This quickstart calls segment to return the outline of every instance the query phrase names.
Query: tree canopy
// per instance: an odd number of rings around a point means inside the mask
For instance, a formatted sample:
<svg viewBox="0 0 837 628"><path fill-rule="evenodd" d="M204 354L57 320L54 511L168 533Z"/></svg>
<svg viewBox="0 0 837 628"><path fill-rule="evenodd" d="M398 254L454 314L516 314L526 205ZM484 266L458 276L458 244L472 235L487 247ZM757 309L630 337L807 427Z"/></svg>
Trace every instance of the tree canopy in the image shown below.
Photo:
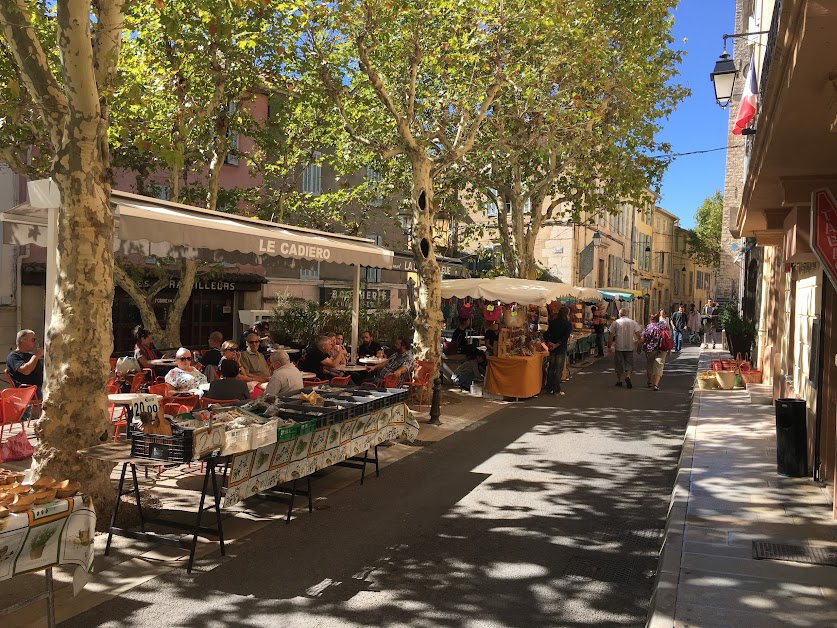
<svg viewBox="0 0 837 628"><path fill-rule="evenodd" d="M697 210L695 216L696 223L689 236L689 254L696 262L715 268L719 268L721 256L721 241L724 205L723 196L720 190L716 190L711 196L707 197Z"/></svg>

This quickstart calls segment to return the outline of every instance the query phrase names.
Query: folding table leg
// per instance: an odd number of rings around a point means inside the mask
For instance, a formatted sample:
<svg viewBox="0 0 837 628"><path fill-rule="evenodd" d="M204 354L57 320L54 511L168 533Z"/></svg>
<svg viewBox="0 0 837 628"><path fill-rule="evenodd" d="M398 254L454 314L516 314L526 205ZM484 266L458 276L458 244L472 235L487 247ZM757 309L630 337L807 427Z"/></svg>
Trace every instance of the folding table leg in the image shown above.
<svg viewBox="0 0 837 628"><path fill-rule="evenodd" d="M287 525L290 521L295 499L296 491L296 484L298 480L294 479L291 490L289 504L286 519L286 523Z"/></svg>
<svg viewBox="0 0 837 628"><path fill-rule="evenodd" d="M115 501L112 514L106 546L104 554L108 556L113 534L112 531L115 526L115 523L121 498L127 467L129 463L125 462L123 465L119 482L116 491Z"/></svg>
<svg viewBox="0 0 837 628"><path fill-rule="evenodd" d="M48 568L45 573L46 579L46 586L47 614L48 628L55 628L56 625L55 620L54 587L52 568Z"/></svg>
<svg viewBox="0 0 837 628"><path fill-rule="evenodd" d="M220 547L221 555L224 556L225 552L224 540L221 517L220 502L220 494L215 467L215 463L214 459L210 459L207 463L207 473L211 472L214 502Z"/></svg>
<svg viewBox="0 0 837 628"><path fill-rule="evenodd" d="M311 479L311 475L306 476L307 481L308 501L309 513L313 512L312 496Z"/></svg>
<svg viewBox="0 0 837 628"><path fill-rule="evenodd" d="M375 461L375 467L376 477L380 477L379 465L378 450L378 445L374 445Z"/></svg>
<svg viewBox="0 0 837 628"><path fill-rule="evenodd" d="M140 495L139 488L136 471L136 464L131 464L132 473L133 479L135 500L139 515L141 532L145 532L145 524Z"/></svg>
<svg viewBox="0 0 837 628"><path fill-rule="evenodd" d="M191 573L195 555L197 543L198 534L200 530L202 517L206 496L207 489L209 481L210 473L209 469L207 468L202 489L200 502L198 507L195 525L193 532L193 537L190 552L189 561L187 565L187 573Z"/></svg>
<svg viewBox="0 0 837 628"><path fill-rule="evenodd" d="M362 470L360 484L362 486L364 482L365 473L365 469L367 461L368 455L368 450L369 449L365 450L363 455Z"/></svg>

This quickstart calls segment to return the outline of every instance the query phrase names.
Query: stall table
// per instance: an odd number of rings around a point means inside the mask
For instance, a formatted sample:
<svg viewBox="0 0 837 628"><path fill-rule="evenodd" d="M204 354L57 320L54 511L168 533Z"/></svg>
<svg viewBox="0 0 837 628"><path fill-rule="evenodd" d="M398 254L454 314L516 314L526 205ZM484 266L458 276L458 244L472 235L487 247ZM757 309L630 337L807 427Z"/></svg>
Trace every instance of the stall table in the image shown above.
<svg viewBox="0 0 837 628"><path fill-rule="evenodd" d="M538 352L531 356L509 356L503 357L489 356L485 379L484 390L490 393L501 395L505 397L524 398L532 397L540 393L543 385L543 364L546 353Z"/></svg>
<svg viewBox="0 0 837 628"><path fill-rule="evenodd" d="M46 591L29 599L0 610L0 618L41 600L47 600L47 622L50 627L55 626L52 567L59 565L76 565L79 570L89 573L93 560L93 545L96 517L90 496L78 495L70 498L58 498L47 504L37 505L22 513L13 513L0 521L0 581L20 575L46 569Z"/></svg>

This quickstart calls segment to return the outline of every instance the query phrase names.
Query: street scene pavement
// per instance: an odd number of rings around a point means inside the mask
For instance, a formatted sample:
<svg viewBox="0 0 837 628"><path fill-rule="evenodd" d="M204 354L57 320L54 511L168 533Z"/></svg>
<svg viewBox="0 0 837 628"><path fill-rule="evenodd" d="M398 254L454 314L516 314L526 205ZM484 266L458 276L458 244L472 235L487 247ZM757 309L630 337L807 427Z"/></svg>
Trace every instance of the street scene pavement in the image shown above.
<svg viewBox="0 0 837 628"><path fill-rule="evenodd" d="M611 359L605 358L574 371L563 396L542 395L507 407L436 443L416 443L422 450L382 469L381 477L368 476L362 487L357 482L318 501L314 513L301 510L290 525L274 521L228 549L225 558L216 553L200 560L193 575L175 569L61 624L65 626L201 626L205 625L300 626L640 626L645 624L676 467L689 414L699 349L689 347L670 361L658 393L645 388L644 372L634 376L634 389L616 388Z"/></svg>

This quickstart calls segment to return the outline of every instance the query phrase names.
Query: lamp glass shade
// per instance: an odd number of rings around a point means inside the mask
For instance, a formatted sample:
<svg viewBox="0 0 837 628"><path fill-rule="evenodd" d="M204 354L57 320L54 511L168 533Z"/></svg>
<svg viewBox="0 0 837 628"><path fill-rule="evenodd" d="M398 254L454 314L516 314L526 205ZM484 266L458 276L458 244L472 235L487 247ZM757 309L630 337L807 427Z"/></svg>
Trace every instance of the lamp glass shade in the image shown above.
<svg viewBox="0 0 837 628"><path fill-rule="evenodd" d="M722 108L726 108L732 98L734 86L737 74L737 70L733 59L731 59L728 53L724 52L716 62L714 70L709 76L714 86L716 101Z"/></svg>
<svg viewBox="0 0 837 628"><path fill-rule="evenodd" d="M599 231L598 230L593 234L592 239L592 241L595 247L599 247L600 246L602 237Z"/></svg>

